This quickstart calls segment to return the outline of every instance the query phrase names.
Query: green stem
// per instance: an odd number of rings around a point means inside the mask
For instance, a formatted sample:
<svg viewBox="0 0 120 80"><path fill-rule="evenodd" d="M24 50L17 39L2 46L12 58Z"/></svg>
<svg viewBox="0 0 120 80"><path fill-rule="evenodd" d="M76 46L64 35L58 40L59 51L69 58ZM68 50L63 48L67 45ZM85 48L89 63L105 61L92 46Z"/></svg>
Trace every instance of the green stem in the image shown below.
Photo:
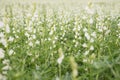
<svg viewBox="0 0 120 80"><path fill-rule="evenodd" d="M59 76L60 80L61 80L61 65L59 63Z"/></svg>

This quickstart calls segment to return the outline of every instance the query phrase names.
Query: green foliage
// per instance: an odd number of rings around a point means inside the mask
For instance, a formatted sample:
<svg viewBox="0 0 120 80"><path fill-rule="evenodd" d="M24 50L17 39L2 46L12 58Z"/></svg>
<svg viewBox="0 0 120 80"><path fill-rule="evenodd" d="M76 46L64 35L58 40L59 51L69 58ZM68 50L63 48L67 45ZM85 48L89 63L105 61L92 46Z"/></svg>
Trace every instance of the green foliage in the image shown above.
<svg viewBox="0 0 120 80"><path fill-rule="evenodd" d="M0 7L0 80L73 80L71 79L78 80L120 80L120 42L120 13L118 3L120 1L113 1L111 0L112 4L110 2L102 1L96 2L98 1L89 2L87 5L85 1L74 0L76 2L70 1L68 2L67 0L63 1L59 0L56 2L55 0L49 1L46 0L42 2L37 0L29 2L30 1L25 0L25 2L14 0L11 1L7 0L1 0Z"/></svg>

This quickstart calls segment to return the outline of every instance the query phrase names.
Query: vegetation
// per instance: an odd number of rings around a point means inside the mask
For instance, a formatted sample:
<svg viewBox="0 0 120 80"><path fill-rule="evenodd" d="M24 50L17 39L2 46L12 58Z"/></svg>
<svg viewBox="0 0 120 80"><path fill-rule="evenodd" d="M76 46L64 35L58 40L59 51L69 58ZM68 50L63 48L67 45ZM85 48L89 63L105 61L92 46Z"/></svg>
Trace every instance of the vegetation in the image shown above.
<svg viewBox="0 0 120 80"><path fill-rule="evenodd" d="M45 1L39 0L0 0L0 80L120 80L120 22L120 10L119 6L120 0L103 0L105 1L99 0L100 1L93 0L89 1L85 0L84 1L76 0L43 0Z"/></svg>

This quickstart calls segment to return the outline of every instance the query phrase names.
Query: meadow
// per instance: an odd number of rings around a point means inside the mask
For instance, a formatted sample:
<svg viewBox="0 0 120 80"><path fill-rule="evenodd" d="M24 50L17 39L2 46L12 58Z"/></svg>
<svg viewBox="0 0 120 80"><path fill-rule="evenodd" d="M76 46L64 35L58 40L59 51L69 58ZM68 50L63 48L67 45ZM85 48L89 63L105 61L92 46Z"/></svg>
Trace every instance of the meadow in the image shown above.
<svg viewBox="0 0 120 80"><path fill-rule="evenodd" d="M120 0L63 0L0 0L0 80L120 80Z"/></svg>

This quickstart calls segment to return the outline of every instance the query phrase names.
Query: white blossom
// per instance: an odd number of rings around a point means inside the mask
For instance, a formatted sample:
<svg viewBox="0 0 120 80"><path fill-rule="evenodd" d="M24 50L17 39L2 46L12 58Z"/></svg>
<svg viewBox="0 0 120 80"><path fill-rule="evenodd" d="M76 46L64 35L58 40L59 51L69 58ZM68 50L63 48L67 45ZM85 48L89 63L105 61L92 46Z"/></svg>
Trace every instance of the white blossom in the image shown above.
<svg viewBox="0 0 120 80"><path fill-rule="evenodd" d="M9 65L10 61L9 59L5 59L1 62L4 64Z"/></svg>
<svg viewBox="0 0 120 80"><path fill-rule="evenodd" d="M7 80L7 77L5 75L1 74L0 75L0 80Z"/></svg>
<svg viewBox="0 0 120 80"><path fill-rule="evenodd" d="M4 58L5 57L5 53L4 55L5 51L1 48L0 49L0 59Z"/></svg>
<svg viewBox="0 0 120 80"><path fill-rule="evenodd" d="M92 9L87 6L85 9L87 13L93 15L95 13L94 10L95 9Z"/></svg>
<svg viewBox="0 0 120 80"><path fill-rule="evenodd" d="M30 36L30 33L29 35L26 31L25 34L25 36L28 37Z"/></svg>
<svg viewBox="0 0 120 80"><path fill-rule="evenodd" d="M88 55L89 51L85 51L84 55L86 55L84 56Z"/></svg>
<svg viewBox="0 0 120 80"><path fill-rule="evenodd" d="M5 31L6 29L6 33L10 33L10 28L8 24L7 23L6 27Z"/></svg>
<svg viewBox="0 0 120 80"><path fill-rule="evenodd" d="M33 43L30 41L28 45L31 46L33 46Z"/></svg>
<svg viewBox="0 0 120 80"><path fill-rule="evenodd" d="M8 65L7 65L3 67L2 70L10 70L12 68Z"/></svg>
<svg viewBox="0 0 120 80"><path fill-rule="evenodd" d="M56 80L60 80L60 78L58 77L56 77Z"/></svg>
<svg viewBox="0 0 120 80"><path fill-rule="evenodd" d="M87 28L85 28L84 27L83 32L87 32Z"/></svg>
<svg viewBox="0 0 120 80"><path fill-rule="evenodd" d="M0 39L0 43L1 43L6 47L7 47L7 43L5 39L3 38Z"/></svg>
<svg viewBox="0 0 120 80"><path fill-rule="evenodd" d="M35 39L36 39L36 35L32 35L32 38Z"/></svg>
<svg viewBox="0 0 120 80"><path fill-rule="evenodd" d="M90 40L90 35L86 32L85 33L85 37L88 39L86 40Z"/></svg>
<svg viewBox="0 0 120 80"><path fill-rule="evenodd" d="M2 71L2 74L6 75L7 73L7 71Z"/></svg>
<svg viewBox="0 0 120 80"><path fill-rule="evenodd" d="M90 24L93 24L93 20L92 17L89 21Z"/></svg>
<svg viewBox="0 0 120 80"><path fill-rule="evenodd" d="M10 36L8 40L8 41L13 42L14 38Z"/></svg>
<svg viewBox="0 0 120 80"><path fill-rule="evenodd" d="M36 44L40 44L40 41L38 40L34 43Z"/></svg>
<svg viewBox="0 0 120 80"><path fill-rule="evenodd" d="M61 64L63 59L64 59L64 55L63 55L57 59L58 64Z"/></svg>
<svg viewBox="0 0 120 80"><path fill-rule="evenodd" d="M90 42L93 43L94 41L93 37L92 39L91 37Z"/></svg>
<svg viewBox="0 0 120 80"><path fill-rule="evenodd" d="M4 24L4 23L0 21L0 28L3 28Z"/></svg>
<svg viewBox="0 0 120 80"><path fill-rule="evenodd" d="M8 54L9 54L10 57L13 53L14 55L14 51L11 49Z"/></svg>
<svg viewBox="0 0 120 80"><path fill-rule="evenodd" d="M90 50L94 50L94 47L92 46L90 46Z"/></svg>
<svg viewBox="0 0 120 80"><path fill-rule="evenodd" d="M84 57L83 62L87 62L89 61L85 58Z"/></svg>
<svg viewBox="0 0 120 80"><path fill-rule="evenodd" d="M117 25L120 27L120 21Z"/></svg>
<svg viewBox="0 0 120 80"><path fill-rule="evenodd" d="M0 34L0 38L4 38L4 33L1 32Z"/></svg>
<svg viewBox="0 0 120 80"><path fill-rule="evenodd" d="M64 59L64 55L61 48L60 47L58 51L59 53L59 58L57 60L58 64L61 64L63 59Z"/></svg>
<svg viewBox="0 0 120 80"><path fill-rule="evenodd" d="M85 49L87 46L87 44L85 43L82 45Z"/></svg>
<svg viewBox="0 0 120 80"><path fill-rule="evenodd" d="M53 33L52 29L49 34L50 35L54 34Z"/></svg>
<svg viewBox="0 0 120 80"><path fill-rule="evenodd" d="M96 32L94 32L90 35L95 38L96 38Z"/></svg>

